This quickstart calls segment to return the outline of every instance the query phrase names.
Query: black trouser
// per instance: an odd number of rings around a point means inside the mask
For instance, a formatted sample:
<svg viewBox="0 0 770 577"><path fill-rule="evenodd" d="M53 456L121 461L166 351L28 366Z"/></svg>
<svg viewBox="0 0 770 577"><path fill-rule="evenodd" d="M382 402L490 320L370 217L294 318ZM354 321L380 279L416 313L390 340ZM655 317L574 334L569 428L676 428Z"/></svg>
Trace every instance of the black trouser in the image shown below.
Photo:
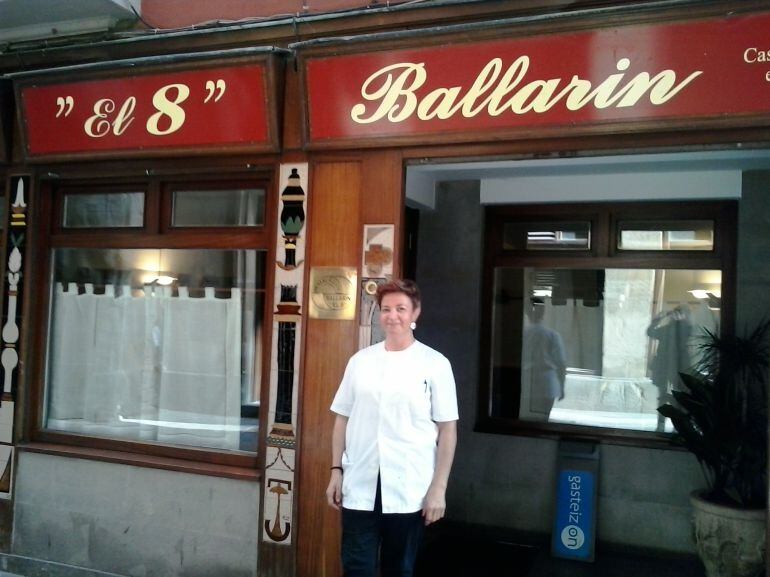
<svg viewBox="0 0 770 577"><path fill-rule="evenodd" d="M381 577L412 577L414 567L424 528L424 522L421 511L403 514L394 513L386 514L382 513L380 478L378 479L374 511L363 511L342 508L342 560L345 577L376 577L379 556L381 568Z"/></svg>

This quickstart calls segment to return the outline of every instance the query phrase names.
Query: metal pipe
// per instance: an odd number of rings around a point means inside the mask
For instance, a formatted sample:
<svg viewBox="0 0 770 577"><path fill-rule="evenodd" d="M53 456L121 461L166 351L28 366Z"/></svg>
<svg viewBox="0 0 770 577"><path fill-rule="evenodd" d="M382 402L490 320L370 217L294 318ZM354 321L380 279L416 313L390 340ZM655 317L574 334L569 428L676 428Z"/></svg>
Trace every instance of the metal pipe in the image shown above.
<svg viewBox="0 0 770 577"><path fill-rule="evenodd" d="M373 42L386 40L388 41L443 34L472 32L516 25L547 23L568 19L593 17L619 13L642 13L649 12L653 13L661 10L679 7L694 6L702 7L709 4L715 5L724 4L719 0L659 0L630 6L622 5L583 9L574 11L532 15L432 27L413 30L374 33L350 36L331 37L307 40L289 44L288 48L293 51L319 46L343 43ZM448 3L453 0L443 0ZM727 13L733 13L733 8Z"/></svg>
<svg viewBox="0 0 770 577"><path fill-rule="evenodd" d="M32 76L38 76L50 74L57 74L76 71L95 71L105 69L113 70L163 64L194 61L203 59L228 58L274 53L288 56L292 51L283 48L273 47L253 47L236 49L164 55L98 62L44 69L38 69L4 74L0 78L17 79Z"/></svg>
<svg viewBox="0 0 770 577"><path fill-rule="evenodd" d="M486 0L437 0L426 3L421 0L392 6L388 5L378 8L355 9L349 11L310 15L294 15L275 20L264 21L207 28L164 32L155 29L128 37L118 37L105 41L66 45L53 48L42 47L14 52L21 58L26 54L32 54L37 52L48 53L81 49L90 49L163 39L186 38L196 36L219 34L225 32L246 31L285 26L297 27L301 25L367 15L385 14L402 11L432 8L442 8L479 3ZM442 26L415 31L414 34L424 34L425 30L443 33L457 31L474 30L480 27L488 26L490 22L496 25L518 24L556 20L561 18L600 15L616 12L658 10L666 8L692 6L703 7L704 5L725 3L721 0L661 0L654 2L647 2L630 7L622 5L578 10L544 15L524 16L476 23ZM309 40L293 44L304 48L307 43L323 42L326 40ZM391 33L375 33L361 36L369 38ZM336 40L354 39L359 37L343 37ZM398 32L405 35L411 32Z"/></svg>

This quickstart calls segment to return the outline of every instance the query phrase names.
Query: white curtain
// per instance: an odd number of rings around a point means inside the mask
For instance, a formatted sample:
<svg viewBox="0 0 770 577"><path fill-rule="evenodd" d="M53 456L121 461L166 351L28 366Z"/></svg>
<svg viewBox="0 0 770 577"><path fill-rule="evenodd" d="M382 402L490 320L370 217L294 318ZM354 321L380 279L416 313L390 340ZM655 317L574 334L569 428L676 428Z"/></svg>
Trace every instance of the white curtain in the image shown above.
<svg viewBox="0 0 770 577"><path fill-rule="evenodd" d="M241 367L241 293L239 289L231 289L229 298L215 298L213 288L206 288L204 297L192 298L183 286L174 297L169 287L145 287L143 295L133 296L129 287L106 287L104 294L94 294L92 285L85 285L82 295L75 284L70 284L65 292L60 284L54 293L49 347L47 426L52 429L117 438L139 439L173 444L230 449L238 449L240 433Z"/></svg>

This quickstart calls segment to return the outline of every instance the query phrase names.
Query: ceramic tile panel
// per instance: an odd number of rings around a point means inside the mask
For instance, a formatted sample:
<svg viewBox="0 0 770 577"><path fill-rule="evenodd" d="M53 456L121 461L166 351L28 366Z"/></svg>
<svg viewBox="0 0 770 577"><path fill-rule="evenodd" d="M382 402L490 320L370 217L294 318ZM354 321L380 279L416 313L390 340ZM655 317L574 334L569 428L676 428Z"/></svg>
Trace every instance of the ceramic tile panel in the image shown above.
<svg viewBox="0 0 770 577"><path fill-rule="evenodd" d="M262 541L289 546L292 541L291 533L293 512L295 436L297 411L301 341L303 312L301 306L303 295L308 164L304 163L291 163L280 166L280 208L278 223L274 289L274 303L268 408L265 468L263 486L263 518Z"/></svg>

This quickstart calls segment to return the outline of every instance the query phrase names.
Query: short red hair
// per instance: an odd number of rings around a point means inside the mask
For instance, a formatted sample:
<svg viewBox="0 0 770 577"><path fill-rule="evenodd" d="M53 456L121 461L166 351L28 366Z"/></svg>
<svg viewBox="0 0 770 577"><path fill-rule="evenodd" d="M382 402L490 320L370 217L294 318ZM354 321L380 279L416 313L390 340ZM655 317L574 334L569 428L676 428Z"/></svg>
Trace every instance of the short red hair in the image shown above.
<svg viewBox="0 0 770 577"><path fill-rule="evenodd" d="M401 293L409 297L413 305L414 309L420 308L421 296L419 288L414 281L406 279L392 279L377 286L376 299L379 307L384 296L388 294Z"/></svg>

